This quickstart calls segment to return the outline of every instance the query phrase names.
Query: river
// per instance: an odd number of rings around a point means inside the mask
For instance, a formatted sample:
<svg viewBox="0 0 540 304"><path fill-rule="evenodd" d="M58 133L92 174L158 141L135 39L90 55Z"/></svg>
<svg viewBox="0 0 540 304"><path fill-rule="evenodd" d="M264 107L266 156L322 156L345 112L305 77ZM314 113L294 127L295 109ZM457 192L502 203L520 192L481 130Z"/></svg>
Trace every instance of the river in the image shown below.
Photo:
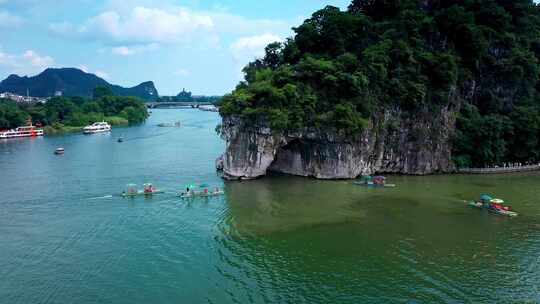
<svg viewBox="0 0 540 304"><path fill-rule="evenodd" d="M371 189L353 185L347 181L325 181L277 175L253 181L224 183L216 174L213 161L225 148L214 129L219 120L218 113L171 109L155 110L145 125L126 128L115 128L111 134L85 136L80 134L32 139L0 141L0 236L0 303L490 303L540 303L540 173L482 176L461 175L417 177L389 176L389 182L397 184L397 188ZM508 200L521 215L515 218L504 218L466 207L464 200L478 197L480 193L489 193ZM175 197L174 192L193 182L225 187L225 197L184 200ZM118 195L128 183L140 184L150 181L167 192L150 198L124 199ZM159 128L158 123L181 120L182 128ZM56 147L65 147L66 153L62 157L52 154ZM122 143L115 141L120 135L126 140Z"/></svg>

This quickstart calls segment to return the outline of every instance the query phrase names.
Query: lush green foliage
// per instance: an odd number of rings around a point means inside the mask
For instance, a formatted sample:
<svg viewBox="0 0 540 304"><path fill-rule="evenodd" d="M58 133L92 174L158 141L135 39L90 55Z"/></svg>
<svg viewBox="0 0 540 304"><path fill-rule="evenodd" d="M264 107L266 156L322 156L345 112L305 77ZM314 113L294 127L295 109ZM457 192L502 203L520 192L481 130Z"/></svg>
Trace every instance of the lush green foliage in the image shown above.
<svg viewBox="0 0 540 304"><path fill-rule="evenodd" d="M127 123L134 124L144 122L148 115L146 107L142 100L135 97L129 97L113 96L109 89L97 87L94 92L95 99L87 99L79 97L56 97L49 99L46 103L33 105L17 104L8 100L0 100L0 128L14 128L25 124L30 117L34 123L52 127L56 126L60 128L66 126L77 127L84 126L99 121L108 121L113 124L123 124Z"/></svg>
<svg viewBox="0 0 540 304"><path fill-rule="evenodd" d="M14 102L0 100L0 129L9 129L17 127L21 125L24 125L28 118L28 114L24 111L19 108Z"/></svg>
<svg viewBox="0 0 540 304"><path fill-rule="evenodd" d="M329 6L315 13L295 30L295 36L282 43L273 43L267 46L264 58L254 61L244 68L245 78L232 93L224 97L221 112L222 116L238 115L246 119L269 121L273 128L291 130L307 127L333 127L352 135L359 132L384 109L395 108L412 117L420 111L438 111L444 107L451 109L462 109L458 118L454 154L459 165L486 165L506 161L538 159L540 152L539 96L540 10L532 0L353 0L347 11Z"/></svg>

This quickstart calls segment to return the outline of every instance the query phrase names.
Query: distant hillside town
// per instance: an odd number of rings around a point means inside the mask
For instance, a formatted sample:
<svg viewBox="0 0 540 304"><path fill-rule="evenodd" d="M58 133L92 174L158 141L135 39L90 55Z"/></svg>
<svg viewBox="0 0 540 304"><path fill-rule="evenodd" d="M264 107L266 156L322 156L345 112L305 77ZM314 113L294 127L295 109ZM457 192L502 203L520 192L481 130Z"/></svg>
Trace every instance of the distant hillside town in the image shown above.
<svg viewBox="0 0 540 304"><path fill-rule="evenodd" d="M13 101L17 103L25 103L29 104L42 103L46 103L49 98L41 97L24 96L15 94L8 92L3 92L5 93L0 93L0 99L7 99ZM59 95L54 94L56 95L54 96L61 96L61 92L60 91Z"/></svg>

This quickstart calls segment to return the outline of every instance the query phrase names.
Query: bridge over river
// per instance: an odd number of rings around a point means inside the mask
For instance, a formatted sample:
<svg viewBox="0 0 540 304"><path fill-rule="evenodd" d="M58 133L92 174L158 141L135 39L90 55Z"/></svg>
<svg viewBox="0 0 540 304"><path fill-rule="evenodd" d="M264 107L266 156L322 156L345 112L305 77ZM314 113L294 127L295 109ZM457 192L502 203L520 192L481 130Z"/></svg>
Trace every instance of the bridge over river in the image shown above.
<svg viewBox="0 0 540 304"><path fill-rule="evenodd" d="M198 108L199 106L208 105L212 105L212 103L208 102L147 102L146 104L147 108L186 108L184 107Z"/></svg>

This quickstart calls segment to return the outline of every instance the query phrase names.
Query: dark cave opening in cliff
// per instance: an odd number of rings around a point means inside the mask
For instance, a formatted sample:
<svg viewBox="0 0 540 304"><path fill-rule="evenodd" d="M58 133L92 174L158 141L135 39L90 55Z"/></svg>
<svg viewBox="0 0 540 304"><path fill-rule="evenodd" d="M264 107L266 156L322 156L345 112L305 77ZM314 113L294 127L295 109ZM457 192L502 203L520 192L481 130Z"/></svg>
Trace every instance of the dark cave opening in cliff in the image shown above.
<svg viewBox="0 0 540 304"><path fill-rule="evenodd" d="M302 145L303 145L300 139L296 138L287 143L287 144L279 148L281 149L278 150L289 151L299 151Z"/></svg>
<svg viewBox="0 0 540 304"><path fill-rule="evenodd" d="M305 145L300 139L296 138L291 140L286 144L278 149L275 156L273 161L269 167L269 170L275 172L290 173L292 168L300 163L302 159L302 149Z"/></svg>

